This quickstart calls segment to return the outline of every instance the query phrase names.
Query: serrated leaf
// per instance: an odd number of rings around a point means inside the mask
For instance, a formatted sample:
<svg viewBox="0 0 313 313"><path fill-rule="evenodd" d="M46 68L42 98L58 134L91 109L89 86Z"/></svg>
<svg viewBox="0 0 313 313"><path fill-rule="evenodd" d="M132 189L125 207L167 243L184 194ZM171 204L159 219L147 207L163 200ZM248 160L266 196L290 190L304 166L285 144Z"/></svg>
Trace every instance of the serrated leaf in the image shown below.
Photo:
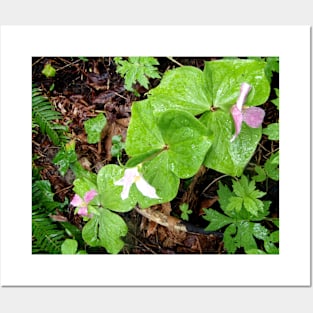
<svg viewBox="0 0 313 313"><path fill-rule="evenodd" d="M153 57L129 57L128 60L123 60L120 58L113 58L117 65L116 71L125 79L125 88L130 91L133 91L133 85L137 82L148 90L149 86L149 82L148 78L159 78L161 77L158 70L155 66L159 64L157 60Z"/></svg>
<svg viewBox="0 0 313 313"><path fill-rule="evenodd" d="M227 211L227 207L229 202L230 197L231 197L234 195L227 186L228 185L223 185L219 180L218 184L218 188L217 192L220 206L221 206L221 208L224 212Z"/></svg>
<svg viewBox="0 0 313 313"><path fill-rule="evenodd" d="M210 222L210 223L205 229L205 230L210 231L215 231L220 229L226 225L232 223L233 221L233 219L220 213L215 210L211 209L204 209L205 215L202 217L206 220Z"/></svg>
<svg viewBox="0 0 313 313"><path fill-rule="evenodd" d="M255 165L255 171L258 175L253 176L252 178L257 182L263 182L266 178L266 173L264 169L263 168L263 167L257 165L256 167Z"/></svg>
<svg viewBox="0 0 313 313"><path fill-rule="evenodd" d="M64 149L60 149L60 150L55 157L54 156L53 163L54 163L59 167L59 171L62 176L64 176L69 168L71 164L77 161L77 157L76 152L70 149L68 150Z"/></svg>
<svg viewBox="0 0 313 313"><path fill-rule="evenodd" d="M279 140L279 123L271 123L273 124L269 124L264 130L263 128L263 134L267 135L269 140Z"/></svg>
<svg viewBox="0 0 313 313"><path fill-rule="evenodd" d="M101 138L101 134L107 122L105 117L104 114L100 113L95 117L88 120L84 122L84 127L87 134L87 142L91 144L93 144L99 142Z"/></svg>
<svg viewBox="0 0 313 313"><path fill-rule="evenodd" d="M279 180L279 151L275 152L277 153L272 154L270 158L265 162L264 167L265 170L268 176L269 177L274 180L277 181Z"/></svg>
<svg viewBox="0 0 313 313"><path fill-rule="evenodd" d="M228 211L233 211L238 212L242 209L243 201L242 197L231 197L230 199L229 197L229 202L226 209Z"/></svg>
<svg viewBox="0 0 313 313"><path fill-rule="evenodd" d="M272 241L271 240L269 236L264 242L264 247L265 249L268 254L279 254L279 248L277 247L276 246L274 242Z"/></svg>
<svg viewBox="0 0 313 313"><path fill-rule="evenodd" d="M259 223L254 223L253 230L253 235L258 239L264 240L268 237L269 233L269 230L267 228L263 226Z"/></svg>
<svg viewBox="0 0 313 313"><path fill-rule="evenodd" d="M252 249L256 249L257 248L257 244L253 236L254 225L255 224L247 221L241 221L237 226L237 233L235 239L236 242L238 247L243 247L245 251Z"/></svg>
<svg viewBox="0 0 313 313"><path fill-rule="evenodd" d="M237 244L233 236L234 235L236 234L237 230L237 228L235 224L231 224L225 229L223 238L224 244L224 246L227 252L228 253L232 254L233 252L234 254L237 249Z"/></svg>

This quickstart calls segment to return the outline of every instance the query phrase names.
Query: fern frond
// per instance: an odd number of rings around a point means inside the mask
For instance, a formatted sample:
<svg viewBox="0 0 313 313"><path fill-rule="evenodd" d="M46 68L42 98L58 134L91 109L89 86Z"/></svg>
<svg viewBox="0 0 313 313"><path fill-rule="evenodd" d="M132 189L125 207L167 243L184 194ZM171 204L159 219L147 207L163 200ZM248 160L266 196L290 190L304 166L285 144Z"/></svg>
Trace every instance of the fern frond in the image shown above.
<svg viewBox="0 0 313 313"><path fill-rule="evenodd" d="M47 134L51 140L55 145L67 142L67 137L63 135L67 131L67 127L54 123L55 120L62 118L62 116L59 112L55 111L53 107L46 97L42 96L40 89L33 86L32 91L32 113L33 125L39 125L40 130L43 134Z"/></svg>
<svg viewBox="0 0 313 313"><path fill-rule="evenodd" d="M54 198L54 194L51 190L51 185L49 181L47 180L36 180L32 185L32 200L33 206L43 207L44 208L46 212L50 213L56 208L64 207L63 206L67 204L54 201L53 196Z"/></svg>
<svg viewBox="0 0 313 313"><path fill-rule="evenodd" d="M50 213L57 208L61 208L67 204L67 200L63 204L53 200L54 195L52 191L50 182L46 180L37 180L32 185L32 253L38 253L61 254L61 246L65 238L65 233L64 228L60 227L60 224L50 219L49 214Z"/></svg>
<svg viewBox="0 0 313 313"><path fill-rule="evenodd" d="M59 229L57 223L52 221L49 217L47 217L45 213L38 213L36 209L32 216L32 233L33 237L32 252L34 253L38 253L61 254L61 246L65 238L65 234L63 229Z"/></svg>

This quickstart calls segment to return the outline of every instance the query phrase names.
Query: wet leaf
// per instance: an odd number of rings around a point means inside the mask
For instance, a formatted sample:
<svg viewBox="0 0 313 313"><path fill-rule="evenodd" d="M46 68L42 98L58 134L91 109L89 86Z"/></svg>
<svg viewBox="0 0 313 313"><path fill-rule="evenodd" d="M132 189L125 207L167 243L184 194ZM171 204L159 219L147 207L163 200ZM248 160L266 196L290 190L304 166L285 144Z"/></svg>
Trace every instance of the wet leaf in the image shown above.
<svg viewBox="0 0 313 313"><path fill-rule="evenodd" d="M102 246L106 249L108 253L112 254L116 254L120 252L124 245L124 241L120 238L127 235L128 229L126 224L122 218L118 215L106 209L101 209L99 217L96 215L91 219L88 222L84 227L82 231L82 236L85 242L92 247Z"/></svg>
<svg viewBox="0 0 313 313"><path fill-rule="evenodd" d="M85 130L87 134L87 142L91 144L93 144L99 142L101 138L101 134L107 122L105 117L104 114L100 113L95 117L85 121L84 126Z"/></svg>
<svg viewBox="0 0 313 313"><path fill-rule="evenodd" d="M61 250L62 254L76 254L78 246L78 244L76 240L72 239L65 239L65 240L61 246Z"/></svg>
<svg viewBox="0 0 313 313"><path fill-rule="evenodd" d="M221 110L216 110L218 111L205 113L200 119L203 124L215 134L213 138L212 146L208 152L204 161L205 166L206 166L222 173L234 176L240 176L253 155L258 144L261 138L262 132L261 128L251 128L244 123L243 123L241 131L237 138L232 142L230 142L234 132L234 128L232 119L229 113L224 112Z"/></svg>
<svg viewBox="0 0 313 313"><path fill-rule="evenodd" d="M56 71L54 67L49 63L45 64L45 65L42 71L43 76L44 75L48 78L54 77L56 73Z"/></svg>

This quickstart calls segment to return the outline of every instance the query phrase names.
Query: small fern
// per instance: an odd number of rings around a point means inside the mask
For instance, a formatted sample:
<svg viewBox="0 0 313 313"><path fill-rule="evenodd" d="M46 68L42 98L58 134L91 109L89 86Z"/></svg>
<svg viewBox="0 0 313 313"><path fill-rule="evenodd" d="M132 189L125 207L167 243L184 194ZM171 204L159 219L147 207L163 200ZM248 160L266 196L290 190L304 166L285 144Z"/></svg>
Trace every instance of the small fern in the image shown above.
<svg viewBox="0 0 313 313"><path fill-rule="evenodd" d="M68 199L63 203L57 202L53 200L54 195L51 189L50 182L45 180L37 180L32 185L32 254L38 253L61 254L61 246L65 239L65 232L64 228L61 228L59 223L52 221L49 216L56 208L61 208L68 204Z"/></svg>
<svg viewBox="0 0 313 313"><path fill-rule="evenodd" d="M61 254L61 246L65 239L64 230L58 228L58 224L54 222L48 217L43 213L39 213L35 211L32 216L32 233L33 233L32 252L34 254L42 253L57 254Z"/></svg>
<svg viewBox="0 0 313 313"><path fill-rule="evenodd" d="M53 107L46 97L42 96L41 90L33 86L32 91L32 127L33 133L36 133L36 126L38 125L42 134L47 134L51 141L56 145L67 142L67 137L64 135L67 131L67 127L65 126L54 123L55 120L62 118L62 116L59 112L55 111Z"/></svg>

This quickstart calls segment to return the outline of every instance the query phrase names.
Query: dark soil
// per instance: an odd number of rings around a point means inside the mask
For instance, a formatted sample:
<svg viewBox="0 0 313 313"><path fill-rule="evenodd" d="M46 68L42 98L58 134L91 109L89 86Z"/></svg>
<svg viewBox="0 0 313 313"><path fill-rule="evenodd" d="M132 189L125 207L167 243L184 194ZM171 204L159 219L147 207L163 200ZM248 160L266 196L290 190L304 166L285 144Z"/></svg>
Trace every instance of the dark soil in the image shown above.
<svg viewBox="0 0 313 313"><path fill-rule="evenodd" d="M146 89L137 84L136 89L140 96L138 97L124 88L124 81L115 70L115 65L112 57L87 57L88 61L73 57L34 57L32 61L32 79L34 84L41 88L55 108L64 117L58 123L68 126L70 135L76 139L76 152L81 163L88 170L97 173L102 166L111 163L119 164L117 159L111 156L112 136L121 135L125 139L130 118L132 102L145 99ZM201 233L201 229L205 228L208 223L202 217L204 208L214 208L218 209L217 186L218 181L231 185L231 177L222 177L221 173L201 168L195 180L182 180L177 197L166 207L159 207L164 213L179 218L180 214L179 205L184 202L188 202L193 212L190 216L189 223L195 226L195 230L191 232L176 231L170 227L165 227L147 219L134 210L125 214L121 214L127 223L129 231L125 239L125 246L120 253L125 254L177 254L181 253L210 254L220 254L225 253L221 236ZM36 165L41 168L40 178L50 180L56 201L63 202L66 198L71 200L74 195L72 182L75 178L70 170L64 177L59 173L57 166L51 161L60 148L53 145L49 138L40 133L32 135L33 153L40 157L34 161ZM108 122L105 132L104 138L100 144L88 144L85 133L83 123L90 118L95 116L100 112L105 113ZM258 147L247 168L252 164L263 165L269 156L278 149L278 141L269 141L264 135ZM263 183L261 189L267 192L266 199L272 200L271 209L272 217L278 217L279 197L279 188L278 183L269 179ZM74 208L69 205L67 209L56 211L56 215L66 220L81 229L85 223L78 215L74 215ZM266 112L263 128L267 125L278 121L278 109L269 101L276 98L275 94L271 94L270 98L263 106ZM218 59L213 57L203 58L187 58L173 58L181 64L194 66L203 69L205 61ZM158 57L159 64L158 68L161 73L179 66L168 58ZM46 63L50 63L57 71L55 78L46 78L41 72ZM104 249L98 248L88 248L87 253L106 253ZM272 81L272 88L278 88L278 75L274 74ZM151 89L159 84L159 79L150 79ZM121 159L123 163L127 162L127 157L124 153Z"/></svg>

